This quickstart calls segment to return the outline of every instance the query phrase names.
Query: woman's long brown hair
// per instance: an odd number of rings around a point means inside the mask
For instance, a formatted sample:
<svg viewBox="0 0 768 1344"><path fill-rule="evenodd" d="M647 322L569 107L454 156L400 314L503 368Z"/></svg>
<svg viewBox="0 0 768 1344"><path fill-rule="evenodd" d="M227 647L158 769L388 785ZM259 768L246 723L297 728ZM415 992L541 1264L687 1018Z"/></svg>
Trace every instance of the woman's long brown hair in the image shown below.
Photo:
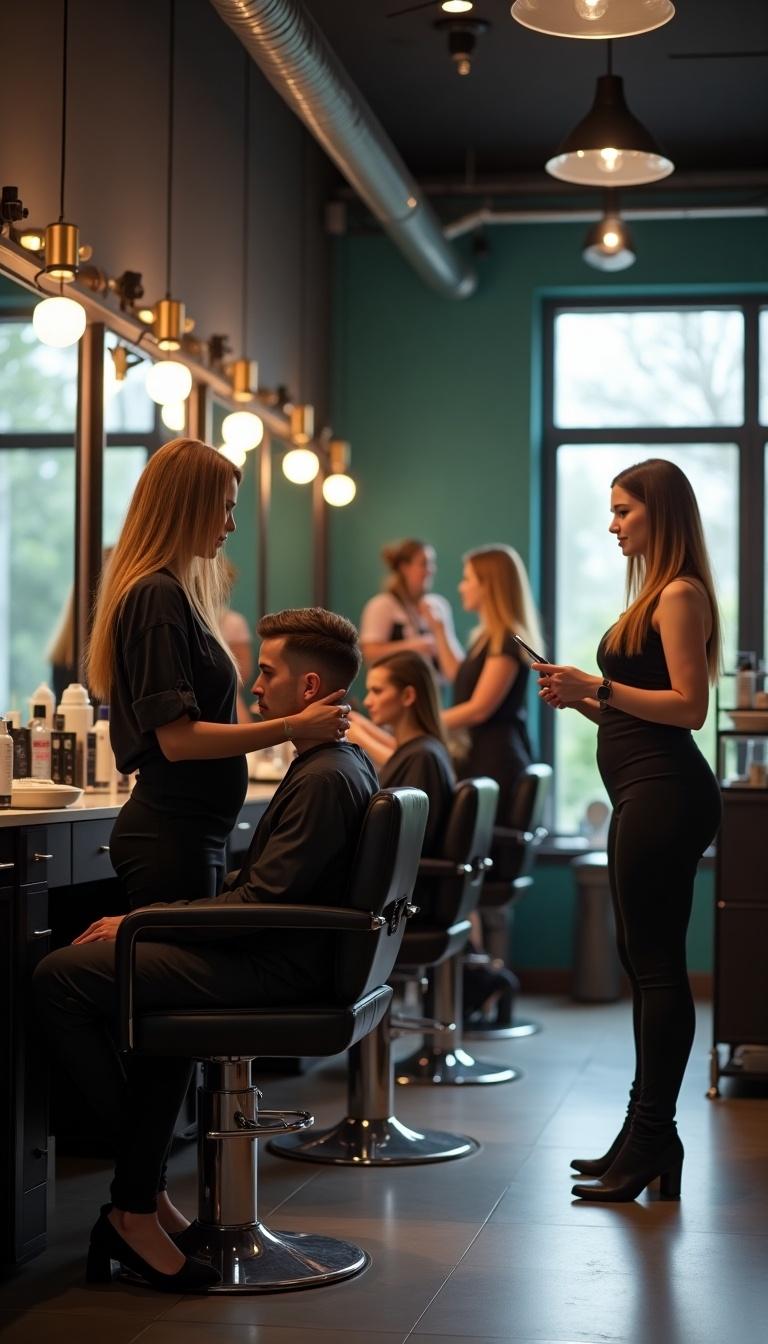
<svg viewBox="0 0 768 1344"><path fill-rule="evenodd" d="M193 439L178 438L163 445L147 462L134 491L119 538L102 575L87 656L87 678L90 689L102 700L109 700L115 669L115 635L121 607L127 593L142 579L164 568L172 571L186 594L194 612L232 658L219 630L219 616L225 605L228 591L223 554L209 559L202 555L210 546L217 518L221 518L232 478L239 482L242 473L212 447Z"/></svg>
<svg viewBox="0 0 768 1344"><path fill-rule="evenodd" d="M697 580L708 595L712 616L712 630L707 645L707 662L711 682L716 680L720 669L721 633L716 591L697 502L688 478L678 466L664 459L649 459L622 470L611 483L612 488L617 485L645 505L647 513L648 543L646 556L629 556L626 589L627 607L609 633L606 643L607 651L635 655L642 651L650 629L652 617L663 589L675 579L686 578Z"/></svg>
<svg viewBox="0 0 768 1344"><path fill-rule="evenodd" d="M419 652L405 650L384 656L371 664L371 668L385 668L391 681L402 690L412 686L416 694L412 709L417 723L424 734L439 739L447 749L446 737L442 724L436 680L431 666Z"/></svg>
<svg viewBox="0 0 768 1344"><path fill-rule="evenodd" d="M473 642L479 640L486 645L490 654L500 654L506 635L517 634L537 652L545 653L540 621L532 595L526 569L518 552L510 546L498 544L475 549L464 556L464 562L470 564L483 590L483 617L481 626L472 633Z"/></svg>

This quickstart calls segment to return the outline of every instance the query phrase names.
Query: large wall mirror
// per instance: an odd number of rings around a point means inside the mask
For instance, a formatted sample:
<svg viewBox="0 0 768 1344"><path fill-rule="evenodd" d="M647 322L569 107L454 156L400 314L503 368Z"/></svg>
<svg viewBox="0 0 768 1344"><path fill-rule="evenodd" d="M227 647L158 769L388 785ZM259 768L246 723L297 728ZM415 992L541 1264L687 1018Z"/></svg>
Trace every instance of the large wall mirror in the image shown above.
<svg viewBox="0 0 768 1344"><path fill-rule="evenodd" d="M74 580L75 482L75 435L77 404L77 346L58 350L40 343L32 330L31 315L35 300L28 290L0 275L0 713L17 708L26 722L28 697L41 681L52 681L51 654Z"/></svg>

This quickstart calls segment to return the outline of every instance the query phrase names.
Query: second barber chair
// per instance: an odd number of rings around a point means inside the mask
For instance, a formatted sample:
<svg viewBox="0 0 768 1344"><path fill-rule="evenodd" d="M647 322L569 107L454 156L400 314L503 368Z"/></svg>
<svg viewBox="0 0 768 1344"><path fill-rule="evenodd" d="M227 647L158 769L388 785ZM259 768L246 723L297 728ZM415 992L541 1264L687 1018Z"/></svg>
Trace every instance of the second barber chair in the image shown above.
<svg viewBox="0 0 768 1344"><path fill-rule="evenodd" d="M386 1014L376 1028L349 1052L347 1114L330 1128L278 1137L269 1142L270 1151L288 1158L341 1165L368 1166L434 1162L464 1157L476 1151L479 1145L471 1137L438 1131L410 1129L394 1115L392 1037L404 1030L433 1031L436 1025L428 1020L404 1021ZM498 785L489 779L464 780L457 786L446 830L441 859L421 859L414 899L418 911L409 926L415 936L410 940L407 928L398 962L432 967L451 966L458 960L470 934L469 914L475 909L482 888L498 796ZM447 1016L436 1028L442 1037L457 1031L449 995L440 1002ZM498 1066L478 1066L489 1070L499 1072ZM505 1070L507 1078L514 1076L513 1070ZM456 977L449 971L451 986Z"/></svg>

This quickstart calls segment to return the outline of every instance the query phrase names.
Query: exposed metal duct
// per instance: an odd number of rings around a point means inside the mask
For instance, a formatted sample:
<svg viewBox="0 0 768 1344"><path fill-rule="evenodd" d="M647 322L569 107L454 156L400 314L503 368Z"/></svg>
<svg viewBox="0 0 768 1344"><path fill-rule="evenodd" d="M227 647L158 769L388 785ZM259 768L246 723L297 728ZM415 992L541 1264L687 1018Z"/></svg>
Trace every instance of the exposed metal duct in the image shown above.
<svg viewBox="0 0 768 1344"><path fill-rule="evenodd" d="M450 298L466 298L474 292L477 280L470 266L444 236L440 222L359 90L353 84L317 24L295 0L210 0L222 19L231 28L277 92L311 132L420 276L432 287Z"/></svg>

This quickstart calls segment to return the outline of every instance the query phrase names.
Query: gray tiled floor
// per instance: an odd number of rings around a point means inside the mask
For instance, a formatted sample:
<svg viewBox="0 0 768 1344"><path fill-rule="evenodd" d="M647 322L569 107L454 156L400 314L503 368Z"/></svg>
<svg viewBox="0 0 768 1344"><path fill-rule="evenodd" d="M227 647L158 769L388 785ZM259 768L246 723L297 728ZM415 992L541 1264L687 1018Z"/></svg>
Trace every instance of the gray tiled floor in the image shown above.
<svg viewBox="0 0 768 1344"><path fill-rule="evenodd" d="M0 1291L0 1329L10 1344L300 1344L614 1344L711 1344L736 1336L742 1344L764 1344L768 1333L768 1099L734 1097L705 1102L708 1011L699 1006L699 1035L681 1100L681 1131L687 1150L681 1204L659 1204L650 1194L626 1206L585 1205L570 1199L569 1156L599 1151L619 1123L626 1086L629 1027L627 1005L588 1008L541 999L528 1006L546 1029L528 1040L476 1049L483 1057L510 1059L526 1073L517 1083L477 1089L397 1089L398 1114L404 1122L474 1134L484 1145L478 1154L461 1162L384 1171L306 1166L263 1154L260 1185L261 1212L274 1228L325 1232L358 1242L371 1253L372 1266L355 1280L309 1292L248 1297L171 1299L121 1285L88 1289L83 1282L83 1245L108 1181L107 1169L99 1162L60 1163L49 1252L11 1276ZM340 1116L344 1097L344 1067L336 1062L298 1078L264 1079L266 1105L311 1106L321 1125ZM173 1158L173 1188L186 1211L194 1211L194 1150L186 1148Z"/></svg>

